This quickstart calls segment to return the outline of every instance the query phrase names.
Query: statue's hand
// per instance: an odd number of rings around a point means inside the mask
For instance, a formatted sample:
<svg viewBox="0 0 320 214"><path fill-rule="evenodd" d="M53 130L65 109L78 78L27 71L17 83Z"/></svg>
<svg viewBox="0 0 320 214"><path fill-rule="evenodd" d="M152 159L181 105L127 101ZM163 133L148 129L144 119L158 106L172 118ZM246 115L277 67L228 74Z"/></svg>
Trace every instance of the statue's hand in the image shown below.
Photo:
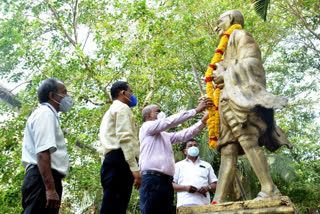
<svg viewBox="0 0 320 214"><path fill-rule="evenodd" d="M224 83L219 83L221 84L217 84L217 86L219 89L223 89L224 87Z"/></svg>
<svg viewBox="0 0 320 214"><path fill-rule="evenodd" d="M216 84L217 84L220 89L219 85L223 85L224 83L224 78L221 72L218 71L220 70L215 70L217 71L213 71L213 79L215 83Z"/></svg>

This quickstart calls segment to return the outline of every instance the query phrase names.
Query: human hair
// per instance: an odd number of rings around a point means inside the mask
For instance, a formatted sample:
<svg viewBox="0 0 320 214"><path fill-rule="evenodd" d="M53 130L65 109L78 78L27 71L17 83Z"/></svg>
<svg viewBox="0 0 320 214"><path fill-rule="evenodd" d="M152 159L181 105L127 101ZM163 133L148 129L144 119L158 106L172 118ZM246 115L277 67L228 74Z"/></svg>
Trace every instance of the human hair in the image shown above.
<svg viewBox="0 0 320 214"><path fill-rule="evenodd" d="M187 144L190 142L196 142L198 145L198 141L192 138L190 139L189 139L183 143L182 148L182 150L186 149Z"/></svg>
<svg viewBox="0 0 320 214"><path fill-rule="evenodd" d="M145 108L144 108L142 112L142 119L144 123L146 120L147 115L149 115L152 111L150 107L149 106Z"/></svg>
<svg viewBox="0 0 320 214"><path fill-rule="evenodd" d="M116 82L112 85L111 90L110 89L111 95L113 100L118 98L119 92L123 90L127 90L128 88L129 87L127 82L123 81L118 81Z"/></svg>
<svg viewBox="0 0 320 214"><path fill-rule="evenodd" d="M57 93L58 91L58 85L59 81L55 78L49 78L45 80L44 80L39 87L37 92L39 103L48 102L49 100L49 93L52 92Z"/></svg>

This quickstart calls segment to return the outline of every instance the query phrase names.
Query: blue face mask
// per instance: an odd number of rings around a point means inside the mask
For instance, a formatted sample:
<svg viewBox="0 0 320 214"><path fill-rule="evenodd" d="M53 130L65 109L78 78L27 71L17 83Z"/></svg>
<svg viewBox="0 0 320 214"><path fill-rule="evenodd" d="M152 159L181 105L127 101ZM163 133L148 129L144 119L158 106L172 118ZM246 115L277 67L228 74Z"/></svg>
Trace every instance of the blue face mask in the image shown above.
<svg viewBox="0 0 320 214"><path fill-rule="evenodd" d="M187 152L189 156L194 157L198 156L199 152L199 151L198 147L193 146L191 147L187 150Z"/></svg>
<svg viewBox="0 0 320 214"><path fill-rule="evenodd" d="M137 99L135 95L131 94L130 99L129 107L131 108L136 106L137 104Z"/></svg>
<svg viewBox="0 0 320 214"><path fill-rule="evenodd" d="M124 94L124 98L128 100L129 102L129 107L131 108L136 106L137 104L137 97L136 99L135 95L131 94L130 97L130 101Z"/></svg>

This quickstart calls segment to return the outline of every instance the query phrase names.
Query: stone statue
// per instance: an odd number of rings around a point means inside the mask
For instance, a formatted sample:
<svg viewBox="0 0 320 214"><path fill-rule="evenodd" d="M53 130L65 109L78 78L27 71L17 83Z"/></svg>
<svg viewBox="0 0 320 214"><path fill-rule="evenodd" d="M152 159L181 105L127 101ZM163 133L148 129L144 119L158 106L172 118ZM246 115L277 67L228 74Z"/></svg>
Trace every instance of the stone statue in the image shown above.
<svg viewBox="0 0 320 214"><path fill-rule="evenodd" d="M266 91L266 84L265 73L262 63L260 49L251 35L243 29L235 29L230 35L224 54L224 60L216 64L217 68L213 72L213 80L217 86L221 89L219 103L220 131L217 149L221 154L221 162L216 192L214 199L217 203L224 202L229 189L233 182L235 177L237 157L242 154L246 155L261 184L261 191L256 198L264 198L280 196L281 194L273 182L271 178L264 153L260 146L265 146L268 150L273 151L277 150L280 146L285 145L289 148L293 148L291 144L286 138L283 131L276 124L274 118L274 109L280 109L287 103L286 99L272 94ZM244 25L243 15L237 10L230 10L221 15L218 20L216 30L221 38L224 33L234 24Z"/></svg>

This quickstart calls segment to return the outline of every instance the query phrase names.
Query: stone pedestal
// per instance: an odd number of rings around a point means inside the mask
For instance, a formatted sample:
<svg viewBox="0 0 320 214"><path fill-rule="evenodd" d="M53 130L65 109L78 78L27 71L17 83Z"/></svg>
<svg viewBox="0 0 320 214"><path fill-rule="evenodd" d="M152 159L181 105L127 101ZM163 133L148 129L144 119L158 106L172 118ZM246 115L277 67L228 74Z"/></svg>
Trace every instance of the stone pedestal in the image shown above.
<svg viewBox="0 0 320 214"><path fill-rule="evenodd" d="M276 198L271 198L255 200L242 201L232 202L227 202L219 204L188 207L179 207L177 210L177 214L214 214L212 213L219 214L270 214L268 213L277 214L295 214L297 213L295 209L294 205L291 201L288 196L283 196Z"/></svg>

